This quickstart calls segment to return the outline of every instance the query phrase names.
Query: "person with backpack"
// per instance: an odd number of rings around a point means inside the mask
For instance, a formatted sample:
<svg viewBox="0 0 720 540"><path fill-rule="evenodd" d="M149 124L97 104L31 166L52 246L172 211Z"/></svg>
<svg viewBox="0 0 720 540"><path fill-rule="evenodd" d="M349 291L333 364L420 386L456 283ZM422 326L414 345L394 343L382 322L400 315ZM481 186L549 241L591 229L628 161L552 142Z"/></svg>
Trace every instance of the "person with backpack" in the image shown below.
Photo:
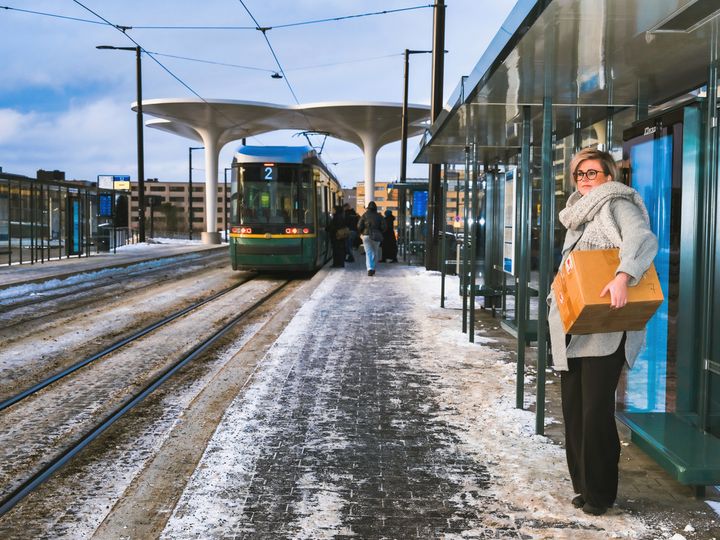
<svg viewBox="0 0 720 540"><path fill-rule="evenodd" d="M361 237L365 251L368 276L374 276L376 264L380 256L380 244L383 238L383 233L386 227L386 223L382 216L377 212L377 204L372 200L367 206L366 211L360 219L358 223L358 231Z"/></svg>

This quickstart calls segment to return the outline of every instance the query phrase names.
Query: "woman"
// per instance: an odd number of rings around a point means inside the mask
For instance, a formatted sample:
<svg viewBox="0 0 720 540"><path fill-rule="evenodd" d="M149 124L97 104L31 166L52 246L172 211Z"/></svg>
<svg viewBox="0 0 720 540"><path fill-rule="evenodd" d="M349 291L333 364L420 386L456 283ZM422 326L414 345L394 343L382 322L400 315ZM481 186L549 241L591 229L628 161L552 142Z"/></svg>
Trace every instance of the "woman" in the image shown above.
<svg viewBox="0 0 720 540"><path fill-rule="evenodd" d="M386 227L383 233L382 248L382 256L381 261L384 262L389 261L393 263L397 263L398 246L394 228L395 217L390 209L386 209L384 216Z"/></svg>
<svg viewBox="0 0 720 540"><path fill-rule="evenodd" d="M616 389L624 363L631 367L644 344L645 330L565 336L552 291L548 297L550 333L554 368L561 373L562 408L565 425L567 463L576 495L572 500L573 505L591 515L602 515L614 504L617 493L620 444L614 417ZM627 302L628 286L635 285L652 263L658 249L657 239L650 229L648 213L640 196L635 190L617 181L618 169L611 155L594 149L584 149L573 157L570 167L577 189L568 199L566 207L559 214L560 221L567 228L561 267L571 250L583 250L619 248L620 263L613 278L601 291L600 296L610 295L610 309L622 309Z"/></svg>
<svg viewBox="0 0 720 540"><path fill-rule="evenodd" d="M333 255L333 262L332 267L337 268L344 267L345 257L345 242L346 236L349 232L346 222L343 207L339 205L334 207L334 212L330 222L326 228L331 240Z"/></svg>

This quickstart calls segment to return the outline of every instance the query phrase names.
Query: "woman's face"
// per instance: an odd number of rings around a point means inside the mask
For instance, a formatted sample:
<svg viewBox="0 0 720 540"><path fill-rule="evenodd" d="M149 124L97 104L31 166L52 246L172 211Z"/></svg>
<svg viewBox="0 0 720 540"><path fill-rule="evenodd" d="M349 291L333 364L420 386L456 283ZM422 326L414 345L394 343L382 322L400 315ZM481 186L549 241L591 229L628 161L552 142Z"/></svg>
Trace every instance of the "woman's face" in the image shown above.
<svg viewBox="0 0 720 540"><path fill-rule="evenodd" d="M592 190L602 184L612 180L612 177L604 173L600 160L591 159L580 162L573 175L579 192L584 196ZM596 175L591 179L587 177L591 176Z"/></svg>

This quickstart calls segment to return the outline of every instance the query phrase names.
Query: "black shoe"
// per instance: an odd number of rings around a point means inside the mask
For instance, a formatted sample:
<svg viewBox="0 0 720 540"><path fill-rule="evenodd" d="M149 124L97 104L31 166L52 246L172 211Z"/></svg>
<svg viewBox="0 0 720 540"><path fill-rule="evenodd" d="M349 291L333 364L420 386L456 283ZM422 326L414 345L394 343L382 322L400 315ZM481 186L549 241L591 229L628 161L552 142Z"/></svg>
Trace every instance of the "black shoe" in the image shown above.
<svg viewBox="0 0 720 540"><path fill-rule="evenodd" d="M605 514L608 508L605 506L594 506L587 502L583 505L582 509L584 513L589 514L595 516L599 516Z"/></svg>
<svg viewBox="0 0 720 540"><path fill-rule="evenodd" d="M394 263L398 263L398 259L393 259L389 262Z"/></svg>
<svg viewBox="0 0 720 540"><path fill-rule="evenodd" d="M577 495L577 496L573 498L571 502L574 507L577 508L581 508L585 505L585 501L582 495Z"/></svg>
<svg viewBox="0 0 720 540"><path fill-rule="evenodd" d="M374 276L375 274L375 270L368 270L368 276Z"/></svg>

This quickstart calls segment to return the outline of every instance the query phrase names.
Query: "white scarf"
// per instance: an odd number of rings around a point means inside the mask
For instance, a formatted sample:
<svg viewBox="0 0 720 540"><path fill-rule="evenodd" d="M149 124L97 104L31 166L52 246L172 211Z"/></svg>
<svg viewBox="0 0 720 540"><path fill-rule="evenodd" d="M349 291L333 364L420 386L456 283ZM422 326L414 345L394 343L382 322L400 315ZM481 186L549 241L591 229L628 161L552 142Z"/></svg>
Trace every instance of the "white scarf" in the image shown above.
<svg viewBox="0 0 720 540"><path fill-rule="evenodd" d="M620 232L611 210L610 202L616 199L625 199L633 203L640 208L647 223L649 223L649 215L641 197L636 190L619 182L609 181L598 186L590 191L584 197L578 190L570 196L565 207L559 214L560 222L569 230L582 232L581 243L585 245L585 249L606 249L620 246L622 242Z"/></svg>

